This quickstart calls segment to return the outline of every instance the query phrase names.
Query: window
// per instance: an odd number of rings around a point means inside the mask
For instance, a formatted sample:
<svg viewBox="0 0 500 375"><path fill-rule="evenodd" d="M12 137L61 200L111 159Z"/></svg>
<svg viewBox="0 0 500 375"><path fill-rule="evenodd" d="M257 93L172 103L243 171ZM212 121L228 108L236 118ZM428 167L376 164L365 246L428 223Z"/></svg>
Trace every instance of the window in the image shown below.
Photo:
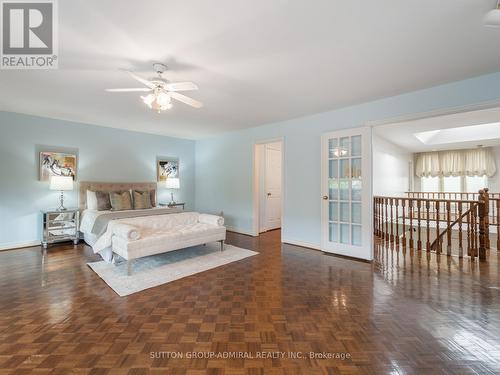
<svg viewBox="0 0 500 375"><path fill-rule="evenodd" d="M462 192L462 178L459 176L455 177L451 176L447 177L443 177L442 180L443 192Z"/></svg>
<svg viewBox="0 0 500 375"><path fill-rule="evenodd" d="M467 192L476 193L481 189L488 187L488 179L487 177L483 175L484 176L466 176L465 179L465 191Z"/></svg>
<svg viewBox="0 0 500 375"><path fill-rule="evenodd" d="M481 189L488 187L488 178L485 176L471 176L461 177L459 176L455 177L452 176L448 177L421 177L421 192L466 192L477 193Z"/></svg>
<svg viewBox="0 0 500 375"><path fill-rule="evenodd" d="M421 191L424 192L439 192L440 188L439 177L422 177L421 180Z"/></svg>

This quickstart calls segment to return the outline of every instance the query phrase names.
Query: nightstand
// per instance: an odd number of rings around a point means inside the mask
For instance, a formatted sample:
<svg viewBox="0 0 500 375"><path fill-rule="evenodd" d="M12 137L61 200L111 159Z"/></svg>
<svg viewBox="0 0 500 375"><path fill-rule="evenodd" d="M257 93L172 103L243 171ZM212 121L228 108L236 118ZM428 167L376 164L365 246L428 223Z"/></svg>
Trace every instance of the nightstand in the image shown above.
<svg viewBox="0 0 500 375"><path fill-rule="evenodd" d="M42 210L42 245L46 250L48 244L66 241L72 241L76 245L79 239L79 210L75 208L76 209L68 209L64 211L52 210Z"/></svg>
<svg viewBox="0 0 500 375"><path fill-rule="evenodd" d="M181 207L183 211L185 208L185 203L172 203L174 204L168 203L159 203L159 206L164 207Z"/></svg>

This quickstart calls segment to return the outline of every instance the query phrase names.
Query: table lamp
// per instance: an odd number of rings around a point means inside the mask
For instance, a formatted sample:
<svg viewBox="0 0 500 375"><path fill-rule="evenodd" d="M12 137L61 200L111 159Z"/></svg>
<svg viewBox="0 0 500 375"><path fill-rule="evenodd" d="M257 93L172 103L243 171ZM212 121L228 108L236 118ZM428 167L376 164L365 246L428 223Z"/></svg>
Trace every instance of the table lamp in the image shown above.
<svg viewBox="0 0 500 375"><path fill-rule="evenodd" d="M169 189L179 189L180 187L180 183L179 178L167 178L166 181L166 188ZM173 192L171 192L171 203L170 201L169 205L175 204Z"/></svg>
<svg viewBox="0 0 500 375"><path fill-rule="evenodd" d="M73 177L69 176L57 176L55 175L50 177L50 184L49 186L50 190L56 190L60 191L60 207L56 210L61 211L65 211L66 209L64 206L64 191L69 191L73 190Z"/></svg>

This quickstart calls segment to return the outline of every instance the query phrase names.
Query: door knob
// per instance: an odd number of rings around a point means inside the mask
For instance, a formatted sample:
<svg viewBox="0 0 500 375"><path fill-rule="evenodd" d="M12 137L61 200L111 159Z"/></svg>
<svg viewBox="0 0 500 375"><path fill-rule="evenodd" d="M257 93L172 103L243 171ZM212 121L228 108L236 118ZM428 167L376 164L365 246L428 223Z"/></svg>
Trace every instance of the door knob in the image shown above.
<svg viewBox="0 0 500 375"><path fill-rule="evenodd" d="M323 200L328 200L329 198L329 196L325 195L321 198L323 198Z"/></svg>
<svg viewBox="0 0 500 375"><path fill-rule="evenodd" d="M269 191L267 194L268 197L272 195Z"/></svg>

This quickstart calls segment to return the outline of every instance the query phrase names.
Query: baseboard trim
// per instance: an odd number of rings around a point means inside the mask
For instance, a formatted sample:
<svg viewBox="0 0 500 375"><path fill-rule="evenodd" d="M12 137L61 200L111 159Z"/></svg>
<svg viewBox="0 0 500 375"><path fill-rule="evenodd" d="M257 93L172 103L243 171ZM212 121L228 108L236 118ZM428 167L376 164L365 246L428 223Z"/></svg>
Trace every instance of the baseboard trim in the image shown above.
<svg viewBox="0 0 500 375"><path fill-rule="evenodd" d="M230 226L226 226L226 229L227 231L237 233L254 237L258 236L258 234L256 234L251 231L244 230L239 228Z"/></svg>
<svg viewBox="0 0 500 375"><path fill-rule="evenodd" d="M0 251L10 250L15 249L29 247L36 246L40 246L42 241L38 240L33 240L31 241L23 242L13 243L2 245L0 245Z"/></svg>
<svg viewBox="0 0 500 375"><path fill-rule="evenodd" d="M282 243L284 243L302 247L311 249L316 250L322 251L321 247L320 245L302 241L294 240L283 238L282 241Z"/></svg>

